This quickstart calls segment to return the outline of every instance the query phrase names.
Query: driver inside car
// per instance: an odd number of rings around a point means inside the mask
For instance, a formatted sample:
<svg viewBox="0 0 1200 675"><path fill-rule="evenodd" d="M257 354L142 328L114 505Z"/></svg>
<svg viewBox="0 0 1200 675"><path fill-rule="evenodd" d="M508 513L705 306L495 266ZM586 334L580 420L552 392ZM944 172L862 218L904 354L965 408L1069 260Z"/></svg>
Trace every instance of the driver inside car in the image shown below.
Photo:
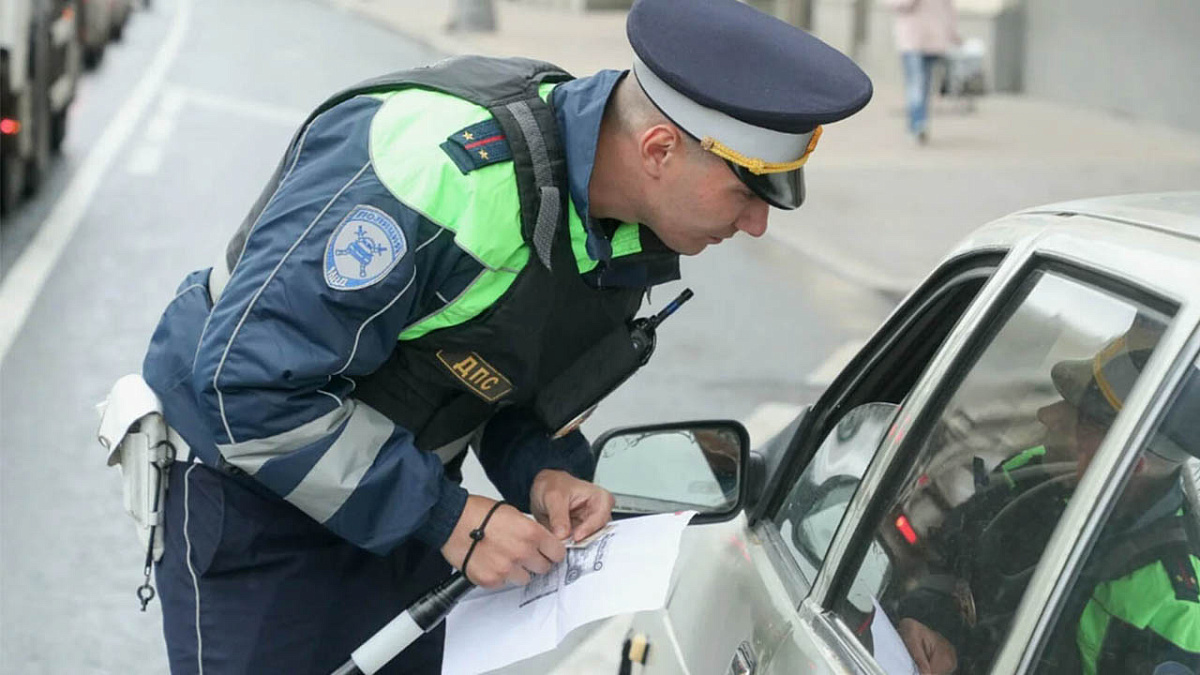
<svg viewBox="0 0 1200 675"><path fill-rule="evenodd" d="M995 485L950 511L939 537L947 549L963 552L944 574L929 574L899 601L897 630L921 673L986 673L1026 586L1076 483L1082 477L1150 355L1131 331L1113 341L1091 359L1056 363L1050 377L1061 400L1038 410L1038 419L1046 428L1045 444L1011 457L976 483ZM1037 670L1048 673L1194 675L1200 672L1200 536L1183 491L1181 470L1191 457L1200 457L1200 371L1193 365L1164 423L1148 443L1080 575ZM1052 463L1045 458L1074 457L1074 464Z"/></svg>

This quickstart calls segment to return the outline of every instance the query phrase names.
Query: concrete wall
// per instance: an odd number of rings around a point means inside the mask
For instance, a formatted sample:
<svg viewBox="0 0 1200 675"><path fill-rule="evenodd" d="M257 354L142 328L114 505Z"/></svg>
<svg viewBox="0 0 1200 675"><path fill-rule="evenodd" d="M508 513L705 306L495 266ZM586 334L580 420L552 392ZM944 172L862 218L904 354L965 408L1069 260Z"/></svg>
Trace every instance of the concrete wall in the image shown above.
<svg viewBox="0 0 1200 675"><path fill-rule="evenodd" d="M1200 132L1200 17L1200 0L1151 0L1131 3L1127 0L958 0L960 31L964 38L981 37L988 48L986 67L989 88L994 91L1018 92ZM813 33L853 56L881 84L902 81L899 61L893 47L890 12L870 0L865 35L856 55L852 53L854 0L815 0ZM777 9L795 0L774 0Z"/></svg>
<svg viewBox="0 0 1200 675"><path fill-rule="evenodd" d="M1025 91L1035 96L1083 105L1127 116L1160 122L1200 132L1200 3L1196 0L1151 0L1131 3L1127 0L1028 0L1026 48L1023 72Z"/></svg>
<svg viewBox="0 0 1200 675"><path fill-rule="evenodd" d="M988 49L984 64L989 91L1025 92L1037 97L1069 103L1200 132L1200 15L1200 0L957 0L961 36L981 38ZM811 15L813 33L850 55L873 77L878 87L899 86L902 81L899 59L893 45L891 12L876 0L743 0L749 4L800 26ZM499 0L583 10L627 8L633 0ZM854 39L855 9L865 12L864 34Z"/></svg>

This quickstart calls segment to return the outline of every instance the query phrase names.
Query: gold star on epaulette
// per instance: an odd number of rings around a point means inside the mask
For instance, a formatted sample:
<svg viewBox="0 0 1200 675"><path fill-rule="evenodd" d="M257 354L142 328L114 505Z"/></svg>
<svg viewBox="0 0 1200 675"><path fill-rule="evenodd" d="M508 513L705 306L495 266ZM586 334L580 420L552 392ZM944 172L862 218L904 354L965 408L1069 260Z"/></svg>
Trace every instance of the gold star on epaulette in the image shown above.
<svg viewBox="0 0 1200 675"><path fill-rule="evenodd" d="M463 134L464 140L468 141L473 140L474 137L472 133L468 132L464 132Z"/></svg>
<svg viewBox="0 0 1200 675"><path fill-rule="evenodd" d="M488 154L485 150L480 150L479 153L480 158L485 160L488 159Z"/></svg>

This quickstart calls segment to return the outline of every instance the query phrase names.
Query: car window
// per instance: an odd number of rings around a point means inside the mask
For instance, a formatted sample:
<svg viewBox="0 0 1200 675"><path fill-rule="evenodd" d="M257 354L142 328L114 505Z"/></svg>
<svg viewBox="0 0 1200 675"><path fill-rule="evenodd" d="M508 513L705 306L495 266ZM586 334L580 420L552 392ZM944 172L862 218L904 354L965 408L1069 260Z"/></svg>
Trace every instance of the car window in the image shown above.
<svg viewBox="0 0 1200 675"><path fill-rule="evenodd" d="M795 538L816 527L816 520L803 529L794 529L799 521L797 509L806 510L816 505L811 502L813 464L822 444L834 436L847 411L857 411L871 405L897 405L902 402L941 345L1004 257L1001 252L990 252L959 260L941 269L898 308L821 397L809 413L801 418L783 446L771 448L779 471L769 467L770 482L764 500L756 506L752 521L765 516L772 519L775 525L791 529L781 537L791 543L790 557L795 558L805 579L811 584L814 564L817 568L829 544L818 542L807 548ZM845 505L853 495L853 489L844 487L826 498L826 507L844 498L843 508L823 513L821 521L836 528ZM865 446L856 451L855 486L877 448ZM805 555L803 551L820 551L819 555Z"/></svg>
<svg viewBox="0 0 1200 675"><path fill-rule="evenodd" d="M1159 425L1148 440L1073 584L1037 665L1037 673L1117 673L1194 674L1200 671L1200 502L1196 482L1200 453L1200 367L1192 366Z"/></svg>
<svg viewBox="0 0 1200 675"><path fill-rule="evenodd" d="M1052 270L1039 270L1024 280L997 320L989 340L952 390L912 430L899 454L902 468L894 467L880 486L887 496L871 522L869 548L847 558L853 566L839 584L832 610L868 649L901 641L922 672L986 672L1066 502L1116 414L1110 402L1131 388L1166 324L1164 316L1128 298ZM879 552L884 555L886 571L881 574Z"/></svg>

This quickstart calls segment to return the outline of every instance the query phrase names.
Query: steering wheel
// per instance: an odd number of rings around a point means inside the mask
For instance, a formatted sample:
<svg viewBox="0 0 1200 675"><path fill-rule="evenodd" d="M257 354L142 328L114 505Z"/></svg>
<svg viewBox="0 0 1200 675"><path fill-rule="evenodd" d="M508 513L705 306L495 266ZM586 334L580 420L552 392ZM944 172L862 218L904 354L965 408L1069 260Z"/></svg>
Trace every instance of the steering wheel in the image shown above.
<svg viewBox="0 0 1200 675"><path fill-rule="evenodd" d="M1055 467L1030 467L1048 475L1038 484L1019 494L996 513L980 531L974 558L981 564L971 565L977 573L970 583L974 592L984 591L985 596L975 601L986 606L982 610L988 613L1013 611L1023 592L1065 507L1065 501L1074 489L1075 475L1073 471L1056 475ZM1024 482L1038 474L1019 477Z"/></svg>

